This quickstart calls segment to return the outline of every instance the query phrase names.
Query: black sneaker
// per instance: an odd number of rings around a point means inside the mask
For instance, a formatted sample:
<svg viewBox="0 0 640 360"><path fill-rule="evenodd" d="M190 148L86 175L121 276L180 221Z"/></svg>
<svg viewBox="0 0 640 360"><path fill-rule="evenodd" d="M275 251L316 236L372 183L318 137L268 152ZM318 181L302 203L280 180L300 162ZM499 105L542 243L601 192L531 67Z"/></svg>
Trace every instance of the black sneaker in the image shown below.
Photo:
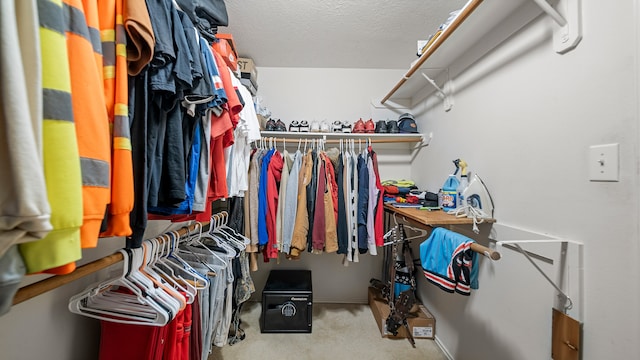
<svg viewBox="0 0 640 360"><path fill-rule="evenodd" d="M290 123L289 128L289 132L300 132L300 125L298 121L296 120L294 120Z"/></svg>
<svg viewBox="0 0 640 360"><path fill-rule="evenodd" d="M398 126L398 122L394 120L391 120L387 122L387 133L399 133L400 131L399 127Z"/></svg>
<svg viewBox="0 0 640 360"><path fill-rule="evenodd" d="M274 119L269 119L266 123L265 130L268 131L276 131L276 123Z"/></svg>
<svg viewBox="0 0 640 360"><path fill-rule="evenodd" d="M376 124L374 132L377 133L387 133L387 123L383 120L379 120L381 121L377 121Z"/></svg>
<svg viewBox="0 0 640 360"><path fill-rule="evenodd" d="M286 132L287 130L286 125L279 119L277 119L275 127L275 131Z"/></svg>

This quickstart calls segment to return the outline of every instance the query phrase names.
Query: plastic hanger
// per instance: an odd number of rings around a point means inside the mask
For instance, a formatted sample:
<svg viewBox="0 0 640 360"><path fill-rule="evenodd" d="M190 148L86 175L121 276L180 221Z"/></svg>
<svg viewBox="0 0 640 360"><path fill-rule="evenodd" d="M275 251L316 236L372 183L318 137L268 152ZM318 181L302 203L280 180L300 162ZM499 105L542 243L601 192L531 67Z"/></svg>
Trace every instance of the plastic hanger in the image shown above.
<svg viewBox="0 0 640 360"><path fill-rule="evenodd" d="M228 212L224 211L219 214L220 220L219 224L212 231L219 232L223 232L230 236L229 240L236 244L240 250L240 251L244 251L246 249L246 245L250 244L250 239L241 234L237 233L232 227L227 226L228 222L228 216L229 218Z"/></svg>
<svg viewBox="0 0 640 360"><path fill-rule="evenodd" d="M123 262L123 271L121 275L93 285L89 287L82 292L71 297L68 304L69 310L74 313L97 319L127 324L150 325L161 326L165 325L172 319L172 315L166 307L162 306L136 284L128 279L128 275L135 270L131 268L133 258L128 250L122 248Z"/></svg>
<svg viewBox="0 0 640 360"><path fill-rule="evenodd" d="M191 284L175 274L171 268L165 266L160 259L164 256L164 245L166 241L161 241L156 238L148 241L152 257L148 265L152 270L156 273L169 285L179 292L180 295L185 298L187 304L192 304L197 294L197 289Z"/></svg>
<svg viewBox="0 0 640 360"><path fill-rule="evenodd" d="M180 237L177 232L173 231L167 234L169 237L169 252L166 258L166 264L173 267L176 272L184 272L189 278L193 277L195 287L200 290L205 289L210 285L209 278L194 268L185 260L180 257L177 251L178 245L178 240Z"/></svg>
<svg viewBox="0 0 640 360"><path fill-rule="evenodd" d="M144 268L145 258L145 249L143 247L139 248L131 249L132 255L132 270L127 278L129 278L139 283L147 293L151 295L153 299L169 308L173 315L177 314L179 310L183 308L183 303L186 307L186 302L183 297L181 302L172 294L167 291L168 287L166 287L146 273Z"/></svg>
<svg viewBox="0 0 640 360"><path fill-rule="evenodd" d="M192 255L202 264L212 272L206 275L216 275L217 273L215 269L211 267L211 265L204 261L202 259L201 255L194 251L193 251L188 247L192 246L196 246L200 249L204 249L215 258L219 260L221 263L225 264L228 262L210 249L201 241L202 233L202 223L197 223L199 226L199 233L196 235L187 234L189 238L185 246L179 247L177 251L184 251Z"/></svg>
<svg viewBox="0 0 640 360"><path fill-rule="evenodd" d="M164 291L167 295L176 300L179 304L179 310L183 310L186 306L187 302L185 296L178 291L165 279L156 272L152 264L154 256L152 251L153 247L149 241L142 242L142 262L140 268L140 272L149 278L154 284L156 286Z"/></svg>

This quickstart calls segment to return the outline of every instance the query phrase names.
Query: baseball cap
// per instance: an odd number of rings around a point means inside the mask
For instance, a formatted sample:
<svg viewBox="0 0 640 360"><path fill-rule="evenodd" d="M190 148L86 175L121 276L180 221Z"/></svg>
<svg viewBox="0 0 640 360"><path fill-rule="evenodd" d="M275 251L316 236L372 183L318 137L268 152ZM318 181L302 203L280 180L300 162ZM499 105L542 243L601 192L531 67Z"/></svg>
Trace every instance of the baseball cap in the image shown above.
<svg viewBox="0 0 640 360"><path fill-rule="evenodd" d="M418 131L416 123L414 118L412 114L408 113L401 114L398 120L398 126L400 130L401 133L418 133Z"/></svg>

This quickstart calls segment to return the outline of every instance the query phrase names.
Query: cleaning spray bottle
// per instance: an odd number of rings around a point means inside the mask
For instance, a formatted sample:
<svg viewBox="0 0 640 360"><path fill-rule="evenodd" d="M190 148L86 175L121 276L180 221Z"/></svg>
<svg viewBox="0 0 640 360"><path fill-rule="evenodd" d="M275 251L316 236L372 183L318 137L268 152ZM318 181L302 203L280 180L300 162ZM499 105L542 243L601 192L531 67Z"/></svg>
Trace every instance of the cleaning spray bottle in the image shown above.
<svg viewBox="0 0 640 360"><path fill-rule="evenodd" d="M466 201L464 198L464 192L469 184L467 173L467 164L463 159L458 159L453 162L460 168L461 176L459 184L456 190L457 194L457 201L456 208L461 208L466 205Z"/></svg>
<svg viewBox="0 0 640 360"><path fill-rule="evenodd" d="M459 167L455 160L454 163L456 165L456 169L454 173L449 175L442 187L442 209L445 211L455 210L457 205L457 189L459 185L458 179L456 175Z"/></svg>

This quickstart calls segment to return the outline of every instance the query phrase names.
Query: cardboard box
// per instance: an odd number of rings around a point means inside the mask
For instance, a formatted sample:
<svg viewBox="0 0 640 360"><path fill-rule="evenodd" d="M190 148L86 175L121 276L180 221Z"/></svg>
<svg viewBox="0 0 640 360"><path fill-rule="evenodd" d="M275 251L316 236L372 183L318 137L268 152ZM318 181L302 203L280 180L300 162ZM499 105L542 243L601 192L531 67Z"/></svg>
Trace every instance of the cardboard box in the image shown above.
<svg viewBox="0 0 640 360"><path fill-rule="evenodd" d="M254 61L250 58L244 58L240 57L242 58L238 58L238 68L240 71L241 78L249 79L257 89L258 86L258 73Z"/></svg>
<svg viewBox="0 0 640 360"><path fill-rule="evenodd" d="M218 33L215 37L219 40L213 43L212 46L216 52L222 56L225 62L233 71L237 70L238 63L238 58L235 43L231 34Z"/></svg>
<svg viewBox="0 0 640 360"><path fill-rule="evenodd" d="M380 300L380 295L377 289L369 287L368 294L369 304L376 322L381 332L382 338L407 338L406 328L403 326L399 328L397 337L387 332L385 323L390 312L389 305ZM415 317L408 318L408 325L414 339L434 339L435 335L436 323L435 319L431 313L422 304L418 304L419 309Z"/></svg>

